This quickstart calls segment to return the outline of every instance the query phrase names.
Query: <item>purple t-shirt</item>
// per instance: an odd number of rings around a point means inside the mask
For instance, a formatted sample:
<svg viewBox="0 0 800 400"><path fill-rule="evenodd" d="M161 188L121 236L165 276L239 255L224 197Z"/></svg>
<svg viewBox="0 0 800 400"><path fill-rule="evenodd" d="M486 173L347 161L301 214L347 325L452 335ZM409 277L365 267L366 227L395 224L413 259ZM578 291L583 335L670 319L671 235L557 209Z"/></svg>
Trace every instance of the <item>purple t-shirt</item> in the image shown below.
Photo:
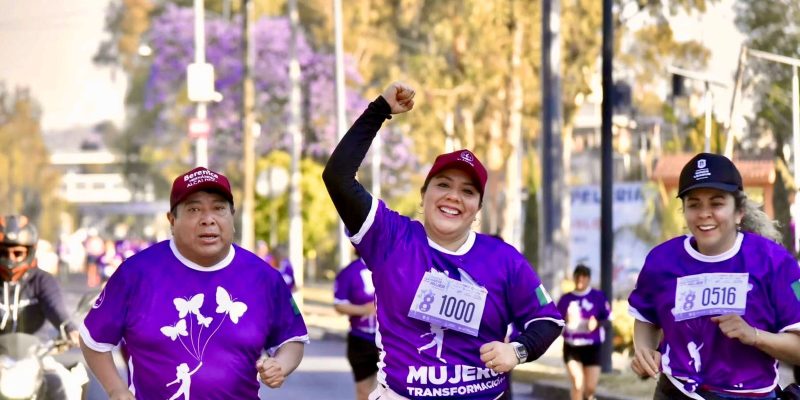
<svg viewBox="0 0 800 400"><path fill-rule="evenodd" d="M255 364L263 349L272 354L282 345L290 341L308 342L306 327L287 287L277 271L268 267L255 255L234 245L228 255L215 266L204 268L188 260L179 254L172 241L163 241L126 260L108 282L80 329L83 340L93 351L108 352L124 338L130 357L129 384L137 399L168 399L178 393L216 399L256 399L259 386Z"/></svg>
<svg viewBox="0 0 800 400"><path fill-rule="evenodd" d="M563 334L565 342L573 346L584 346L601 344L605 339L605 332L599 323L597 329L590 331L588 325L592 316L599 322L609 319L610 305L602 291L593 288L589 288L581 292L573 291L562 296L558 301L557 308L566 321L566 325Z"/></svg>
<svg viewBox="0 0 800 400"><path fill-rule="evenodd" d="M508 376L488 369L480 359L479 348L486 343L504 340L509 323L525 328L532 321L545 319L563 325L561 317L532 267L516 249L499 239L471 232L465 244L456 251L449 251L429 240L422 225L387 208L384 203L373 198L371 209L360 231L350 238L373 273L376 296L378 327L376 343L381 351L379 364L378 381L401 395L414 399L449 398L474 399L494 399L509 387ZM451 329L409 317L410 309L425 272L445 271L450 277L486 289L485 307L480 319L477 337Z"/></svg>
<svg viewBox="0 0 800 400"><path fill-rule="evenodd" d="M372 280L372 272L367 268L362 259L359 258L351 263L339 272L335 279L334 288L334 302L337 304L348 304L361 305L373 302L375 290ZM351 334L365 339L374 341L376 328L376 318L374 314L367 316L350 316Z"/></svg>
<svg viewBox="0 0 800 400"><path fill-rule="evenodd" d="M800 269L796 260L781 246L761 236L749 233L740 233L732 249L715 257L700 254L692 245L696 241L690 236L683 236L672 239L654 248L647 257L634 290L629 297L630 313L638 320L651 323L663 330L664 337L659 347L662 357L662 371L688 393L700 387L718 392L741 393L765 393L774 389L778 381L776 360L762 351L725 336L710 316L697 311L702 306L719 304L726 307L739 301L737 291L731 290L732 285L720 280L719 276L731 278L738 274L744 277L741 284L746 303L742 317L747 323L761 330L772 332L800 331ZM676 291L680 282L691 290ZM699 315L687 314L687 309ZM733 312L725 311L716 314Z"/></svg>

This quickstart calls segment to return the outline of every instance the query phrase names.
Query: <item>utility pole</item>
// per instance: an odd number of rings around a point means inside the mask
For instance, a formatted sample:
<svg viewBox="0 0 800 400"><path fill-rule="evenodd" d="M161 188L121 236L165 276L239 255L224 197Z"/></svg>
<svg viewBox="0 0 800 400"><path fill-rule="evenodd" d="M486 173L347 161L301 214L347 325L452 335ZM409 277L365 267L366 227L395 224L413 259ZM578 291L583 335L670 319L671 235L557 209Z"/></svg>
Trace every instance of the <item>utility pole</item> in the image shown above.
<svg viewBox="0 0 800 400"><path fill-rule="evenodd" d="M558 199L570 197L564 185L564 175L562 147L562 124L560 70L560 0L542 0L542 108L541 173L542 191L540 215L541 224L539 274L546 287L556 291L568 259L568 255L562 221L564 209Z"/></svg>
<svg viewBox="0 0 800 400"><path fill-rule="evenodd" d="M711 142L711 127L713 107L713 94L710 89L710 86L708 81L705 82L704 105L705 109L704 128L705 139L704 152L709 153L711 152L710 144Z"/></svg>
<svg viewBox="0 0 800 400"><path fill-rule="evenodd" d="M342 9L341 0L333 0L334 13L335 47L335 72L336 104L337 130L338 141L341 141L345 134L347 129L346 111L345 107L346 103L345 81L343 61L343 36ZM339 218L339 267L344 268L350 262L350 252L351 246L347 237L344 223ZM377 194L373 192L373 196L379 197L379 193Z"/></svg>
<svg viewBox="0 0 800 400"><path fill-rule="evenodd" d="M250 0L243 0L242 45L244 61L242 100L244 167L244 181L242 209L242 233L241 242L243 247L251 251L255 249L254 226L254 215L255 163L254 116L254 83L252 74L255 64L254 45L252 39L254 20L254 3Z"/></svg>
<svg viewBox="0 0 800 400"><path fill-rule="evenodd" d="M303 224L301 211L302 193L300 164L301 160L302 136L300 129L301 113L301 88L300 84L301 74L297 50L297 39L299 35L299 18L297 4L297 0L288 0L288 7L290 26L289 66L290 94L289 102L290 114L287 130L291 138L291 160L289 206L289 259L296 272L295 280L298 288L303 289L304 277L303 242ZM298 295L294 299L302 309L302 296Z"/></svg>
<svg viewBox="0 0 800 400"><path fill-rule="evenodd" d="M745 45L742 45L740 49L735 77L734 89L732 94L729 115L726 130L726 142L724 151L724 155L731 160L733 159L733 152L735 132L733 128L735 115L736 115L736 108L738 104L738 96L742 89L743 80L746 58L747 60L747 49Z"/></svg>
<svg viewBox="0 0 800 400"><path fill-rule="evenodd" d="M206 87L209 69L211 76L211 93L206 93L209 97L213 92L213 67L205 62L204 0L194 0L194 39L195 61L194 66L190 65L187 74L189 76L204 76L205 85ZM204 135L198 135L195 142L196 164L198 166L208 167L208 140L207 133ZM201 93L197 97L196 119L207 123L207 102L211 99L206 99ZM192 79L189 79L190 83L189 85L190 93L195 86L192 83ZM204 92L209 89L205 87L200 91ZM194 100L191 92L189 99ZM199 73L192 73L193 68Z"/></svg>
<svg viewBox="0 0 800 400"><path fill-rule="evenodd" d="M613 229L613 101L613 55L614 43L613 20L613 0L603 0L602 73L602 88L603 96L601 108L601 212L600 255L601 289L609 299L613 298L613 248L614 244ZM603 327L606 333L601 352L601 368L604 373L612 372L611 358L613 349L613 330L610 321L603 321Z"/></svg>

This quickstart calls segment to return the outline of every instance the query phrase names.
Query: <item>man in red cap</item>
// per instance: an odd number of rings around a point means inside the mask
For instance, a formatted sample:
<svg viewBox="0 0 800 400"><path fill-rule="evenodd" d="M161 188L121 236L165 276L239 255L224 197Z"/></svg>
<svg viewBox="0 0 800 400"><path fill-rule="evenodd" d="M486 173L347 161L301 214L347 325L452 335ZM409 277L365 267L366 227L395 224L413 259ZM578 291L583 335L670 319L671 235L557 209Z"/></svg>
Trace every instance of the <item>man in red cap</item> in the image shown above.
<svg viewBox="0 0 800 400"><path fill-rule="evenodd" d="M281 275L256 255L234 244L234 203L228 179L220 173L199 167L180 175L173 183L168 218L172 231L172 239L157 244L126 260L112 276L80 328L82 348L88 364L112 400L188 398L191 391L205 398L222 399L256 398L260 386L252 377L257 373L265 384L273 388L279 387L300 362L308 336L304 322ZM110 351L123 339L129 354L130 375L126 386L117 373ZM265 350L270 358L260 357Z"/></svg>

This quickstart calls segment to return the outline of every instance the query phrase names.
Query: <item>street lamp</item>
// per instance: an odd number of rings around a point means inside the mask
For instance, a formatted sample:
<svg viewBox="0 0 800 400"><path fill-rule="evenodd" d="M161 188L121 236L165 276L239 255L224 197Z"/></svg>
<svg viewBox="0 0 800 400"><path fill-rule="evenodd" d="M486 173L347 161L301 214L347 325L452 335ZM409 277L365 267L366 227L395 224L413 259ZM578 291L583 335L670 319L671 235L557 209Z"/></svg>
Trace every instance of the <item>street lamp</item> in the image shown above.
<svg viewBox="0 0 800 400"><path fill-rule="evenodd" d="M194 63L187 65L187 84L189 100L197 103L196 116L196 125L208 126L207 119L207 103L213 100L215 96L214 83L214 67L205 61L205 17L204 0L194 0L194 50L195 58ZM195 147L197 166L208 167L208 137L210 129L203 127L202 132L195 135L196 140Z"/></svg>
<svg viewBox="0 0 800 400"><path fill-rule="evenodd" d="M778 55L766 52L744 48L743 50L747 55L782 64L788 65L792 67L792 123L793 145L792 151L794 183L796 191L800 186L800 106L797 101L800 101L800 79L798 76L798 69L800 66L800 59ZM800 250L800 221L797 220L800 215L800 197L796 192L791 210L792 217L794 222L794 250L796 255Z"/></svg>
<svg viewBox="0 0 800 400"><path fill-rule="evenodd" d="M711 131L711 121L713 114L713 94L711 90L711 85L715 85L720 87L727 88L727 84L710 76L710 75L705 74L672 66L667 66L668 72L676 76L683 77L703 82L705 87L704 92L705 127L704 131L705 139L704 152L710 153Z"/></svg>

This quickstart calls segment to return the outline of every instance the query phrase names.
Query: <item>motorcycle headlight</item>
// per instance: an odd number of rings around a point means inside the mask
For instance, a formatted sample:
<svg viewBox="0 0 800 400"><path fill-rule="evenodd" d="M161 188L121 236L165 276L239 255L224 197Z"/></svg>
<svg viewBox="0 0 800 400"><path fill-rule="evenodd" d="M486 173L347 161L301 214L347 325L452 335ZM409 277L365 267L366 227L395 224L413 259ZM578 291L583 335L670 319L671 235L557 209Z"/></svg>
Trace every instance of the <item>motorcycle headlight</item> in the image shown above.
<svg viewBox="0 0 800 400"><path fill-rule="evenodd" d="M40 383L39 381L41 369L37 359L33 357L29 357L18 361L4 360L0 365L0 394L7 398L31 398L36 392Z"/></svg>

